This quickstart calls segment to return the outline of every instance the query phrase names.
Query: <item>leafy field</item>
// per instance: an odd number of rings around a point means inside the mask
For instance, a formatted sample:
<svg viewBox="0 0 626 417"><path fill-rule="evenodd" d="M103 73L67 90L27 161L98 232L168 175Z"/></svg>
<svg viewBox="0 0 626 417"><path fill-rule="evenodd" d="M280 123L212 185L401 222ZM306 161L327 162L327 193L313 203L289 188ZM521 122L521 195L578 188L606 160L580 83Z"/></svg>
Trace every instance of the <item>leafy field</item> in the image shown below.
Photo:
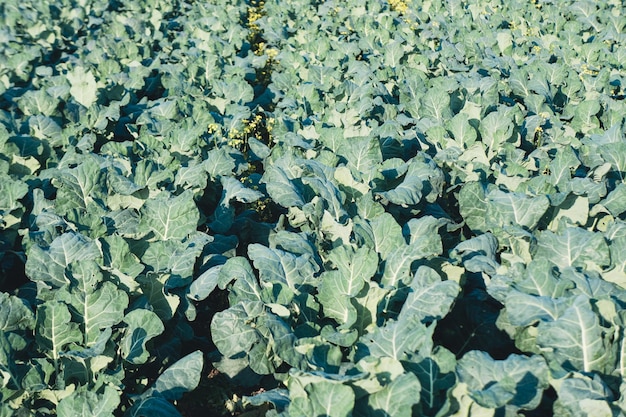
<svg viewBox="0 0 626 417"><path fill-rule="evenodd" d="M3 0L0 4L0 416L303 416L613 417L626 415L626 16L622 1L387 0L341 1Z"/></svg>

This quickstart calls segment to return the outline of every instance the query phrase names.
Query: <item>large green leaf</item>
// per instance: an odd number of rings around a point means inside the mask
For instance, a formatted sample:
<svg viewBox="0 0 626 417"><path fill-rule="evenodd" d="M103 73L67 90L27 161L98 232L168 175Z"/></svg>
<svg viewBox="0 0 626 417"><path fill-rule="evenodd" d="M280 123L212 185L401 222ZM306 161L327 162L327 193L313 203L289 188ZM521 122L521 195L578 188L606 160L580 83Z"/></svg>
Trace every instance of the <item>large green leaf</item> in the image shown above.
<svg viewBox="0 0 626 417"><path fill-rule="evenodd" d="M223 189L222 204L228 207L233 200L244 203L250 203L256 201L264 195L260 192L247 187L239 181L231 177L223 176L220 178Z"/></svg>
<svg viewBox="0 0 626 417"><path fill-rule="evenodd" d="M406 315L394 320L387 321L382 327L377 327L372 333L362 336L360 341L363 345L363 353L377 357L388 357L399 360L406 359L409 354L417 351L423 347L432 345L432 336L435 325L427 326L420 321L418 317L411 317Z"/></svg>
<svg viewBox="0 0 626 417"><path fill-rule="evenodd" d="M500 227L505 227L511 225L515 225L525 227L529 229L534 229L550 205L549 199L544 196L531 197L521 194L509 192L504 192L496 189L489 192L486 196L487 201L486 220L488 224L494 224Z"/></svg>
<svg viewBox="0 0 626 417"><path fill-rule="evenodd" d="M352 415L352 410L354 406L355 395L352 389L348 386L337 382L325 381L317 381L304 386L306 396L299 396L291 399L288 409L289 415L310 416L341 417L348 417Z"/></svg>
<svg viewBox="0 0 626 417"><path fill-rule="evenodd" d="M425 414L434 412L440 409L446 397L446 391L456 384L456 378L454 373L456 365L456 358L453 353L442 347L437 347L431 350L425 349L424 353L412 356L409 361L403 362L403 366L409 371L413 372L417 376L421 386L420 403L422 410Z"/></svg>
<svg viewBox="0 0 626 417"><path fill-rule="evenodd" d="M32 328L35 321L35 317L31 308L25 300L4 292L0 292L0 331L4 331L7 332L22 329Z"/></svg>
<svg viewBox="0 0 626 417"><path fill-rule="evenodd" d="M235 281L231 289L230 298L231 304L235 304L240 301L258 301L262 300L261 289L250 263L246 258L240 257L234 257L228 259L224 265L220 270L217 278L219 287L223 289L233 280Z"/></svg>
<svg viewBox="0 0 626 417"><path fill-rule="evenodd" d="M493 360L488 353L480 351L469 351L459 361L457 367L458 380L468 385L470 396L480 405L487 408L494 409L507 406L512 407L516 410L523 409L530 410L534 409L539 405L544 390L549 387L549 374L548 367L542 357L536 355L529 357L513 354L504 360Z"/></svg>
<svg viewBox="0 0 626 417"><path fill-rule="evenodd" d="M433 119L440 123L451 118L452 114L450 107L450 95L444 90L443 90L437 86L429 89L427 93L421 98L420 116L424 117L428 117Z"/></svg>
<svg viewBox="0 0 626 417"><path fill-rule="evenodd" d="M384 261L392 252L405 245L405 241L402 235L402 230L391 214L385 212L370 221L371 229L372 249L375 250L380 256Z"/></svg>
<svg viewBox="0 0 626 417"><path fill-rule="evenodd" d="M70 265L70 274L75 284L70 287L70 292L67 301L77 317L82 321L85 345L89 346L97 340L101 330L119 323L124 315L124 311L128 306L128 296L125 292L120 290L111 282L103 282L102 272L97 264L93 261L86 260L75 262Z"/></svg>
<svg viewBox="0 0 626 417"><path fill-rule="evenodd" d="M193 198L193 192L188 190L175 197L167 192L161 192L153 199L148 199L142 207L140 212L142 229L147 232L152 231L157 239L162 240L167 240L172 239L181 240L196 231L197 224L199 220L199 212Z"/></svg>
<svg viewBox="0 0 626 417"><path fill-rule="evenodd" d="M510 139L513 134L514 124L509 113L501 108L496 111L490 113L481 120L479 130L481 137L481 141L484 143L488 150L488 156L490 159L498 153L501 146L505 142Z"/></svg>
<svg viewBox="0 0 626 417"><path fill-rule="evenodd" d="M554 273L551 261L545 258L537 257L530 262L526 267L523 279L515 283L515 288L528 294L556 299L563 296L568 288L572 288L572 284L568 281L559 279Z"/></svg>
<svg viewBox="0 0 626 417"><path fill-rule="evenodd" d="M352 246L342 245L330 251L328 258L331 261L341 274L342 278L335 289L338 292L349 297L354 297L361 291L366 281L373 277L377 270L378 266L378 258L374 252L366 247L356 248Z"/></svg>
<svg viewBox="0 0 626 417"><path fill-rule="evenodd" d="M561 269L568 267L582 267L590 264L594 264L599 267L610 265L609 248L604 238L601 234L595 233L581 228L573 227L569 227L559 233L554 233L550 231L542 231L537 238L536 259L545 259Z"/></svg>
<svg viewBox="0 0 626 417"><path fill-rule="evenodd" d="M71 321L71 315L67 306L61 302L52 300L40 305L37 310L36 336L40 345L48 351L47 354L53 359L57 360L68 344L76 342L79 343L83 341L83 333L78 329L78 324Z"/></svg>
<svg viewBox="0 0 626 417"><path fill-rule="evenodd" d="M174 405L161 396L156 395L137 399L129 410L124 415L128 417L144 417L148 416L169 417L182 417Z"/></svg>
<svg viewBox="0 0 626 417"><path fill-rule="evenodd" d="M68 73L67 76L71 86L70 93L76 101L86 107L89 107L97 101L97 93L98 87L94 76L92 72L82 67L76 66L73 71Z"/></svg>
<svg viewBox="0 0 626 417"><path fill-rule="evenodd" d="M431 268L424 266L420 266L417 271L410 285L411 290L398 316L398 320L402 320L410 317L414 317L426 323L443 318L450 310L454 302L460 291L459 285L454 281L442 281L438 273Z"/></svg>
<svg viewBox="0 0 626 417"><path fill-rule="evenodd" d="M211 333L213 342L222 354L227 357L233 357L248 352L251 347L259 340L258 332L251 324L254 319L262 314L264 310L264 303L260 302L249 302L242 302L223 311L216 313L211 322Z"/></svg>
<svg viewBox="0 0 626 417"><path fill-rule="evenodd" d="M131 311L124 316L123 321L127 326L124 331L124 335L121 341L121 353L123 358L127 361L136 365L145 363L148 359L150 354L146 349L146 343L163 332L165 328L158 316L150 310L142 309L137 309Z"/></svg>
<svg viewBox="0 0 626 417"><path fill-rule="evenodd" d="M592 377L584 376L579 374L561 381L557 390L558 398L554 406L555 415L562 415L566 417L598 417L603 416L610 417L615 415L609 404L614 398L613 394L610 389L597 374Z"/></svg>
<svg viewBox="0 0 626 417"><path fill-rule="evenodd" d="M467 224L472 230L474 232L483 232L487 231L487 204L486 191L484 185L479 182L467 182L462 187L458 197L460 213Z"/></svg>
<svg viewBox="0 0 626 417"><path fill-rule="evenodd" d="M285 166L289 162L281 160L273 164L266 169L263 175L263 181L266 185L267 192L274 201L284 207L302 207L306 201L302 187L297 184L294 180L297 175L293 168Z"/></svg>
<svg viewBox="0 0 626 417"><path fill-rule="evenodd" d="M153 386L147 393L157 393L165 398L169 400L177 400L186 392L191 391L197 387L199 383L204 364L203 353L197 350L180 359L170 366L158 377Z"/></svg>
<svg viewBox="0 0 626 417"><path fill-rule="evenodd" d="M575 298L573 303L557 320L540 322L538 327L537 344L550 352L546 354L550 361L555 363L551 366L558 366L568 370L580 369L586 372L598 371L605 372L615 369L611 360L611 352L608 346L608 341L605 337L605 330L601 327L599 318L591 308L590 300L584 294Z"/></svg>
<svg viewBox="0 0 626 417"><path fill-rule="evenodd" d="M308 255L302 255L298 256L291 253L277 249L271 249L259 244L253 244L248 247L248 254L255 266L259 271L261 280L267 283L281 283L286 285L292 290L298 292L303 285L310 284L319 267Z"/></svg>
<svg viewBox="0 0 626 417"><path fill-rule="evenodd" d="M120 395L118 391L111 386L105 386L102 393L98 393L86 391L75 392L64 398L59 402L56 410L58 416L97 417L113 417L117 408L120 403Z"/></svg>
<svg viewBox="0 0 626 417"><path fill-rule="evenodd" d="M24 181L15 180L4 174L0 174L0 215L2 216L21 207L21 204L18 200L22 199L27 193L29 189L28 185Z"/></svg>
<svg viewBox="0 0 626 417"><path fill-rule="evenodd" d="M350 300L353 295L345 292L351 290L351 283L346 281L344 275L338 271L327 271L322 274L322 281L319 288L317 297L323 307L324 315L338 321L342 327L350 327L356 322L357 316L357 311ZM360 287L362 288L365 283L359 276Z"/></svg>
<svg viewBox="0 0 626 417"><path fill-rule="evenodd" d="M510 323L516 326L528 326L539 321L552 321L556 319L564 307L564 303L560 302L556 299L546 296L537 296L526 294L512 289L507 295L505 304L508 317Z"/></svg>
<svg viewBox="0 0 626 417"><path fill-rule="evenodd" d="M375 167L382 161L382 157L379 143L377 138L373 137L355 137L348 138L341 142L338 153L345 157L347 164L356 180L367 183L372 180L375 174Z"/></svg>
<svg viewBox="0 0 626 417"><path fill-rule="evenodd" d="M96 198L100 196L104 191L102 169L101 171L100 163L96 157L90 156L85 158L76 167L60 169L57 177L53 178L53 182L58 188L55 207L58 213L63 214L72 209L79 209L86 210Z"/></svg>
<svg viewBox="0 0 626 417"><path fill-rule="evenodd" d="M78 233L72 232L67 232L54 239L48 248L43 248L37 245L32 246L28 253L26 265L26 273L28 277L34 281L41 281L58 288L69 282L66 276L66 269L72 262L84 260L95 260L101 258L102 254L100 246L97 241L89 239Z"/></svg>
<svg viewBox="0 0 626 417"><path fill-rule="evenodd" d="M421 389L420 383L417 377L411 373L404 373L393 380L380 391L373 394L368 397L368 404L374 415L380 414L384 415L402 417L410 417L414 415L412 407L420 401L419 393Z"/></svg>
<svg viewBox="0 0 626 417"><path fill-rule="evenodd" d="M408 284L411 278L410 274L411 270L411 264L415 261L435 254L425 248L420 247L419 242L411 245L405 244L392 252L385 261L385 266L381 280L383 286L391 288L400 286L402 284Z"/></svg>
<svg viewBox="0 0 626 417"><path fill-rule="evenodd" d="M210 150L207 157L202 164L204 168L211 177L211 178L216 179L223 175L231 174L235 170L236 164L234 158L228 154L224 148Z"/></svg>

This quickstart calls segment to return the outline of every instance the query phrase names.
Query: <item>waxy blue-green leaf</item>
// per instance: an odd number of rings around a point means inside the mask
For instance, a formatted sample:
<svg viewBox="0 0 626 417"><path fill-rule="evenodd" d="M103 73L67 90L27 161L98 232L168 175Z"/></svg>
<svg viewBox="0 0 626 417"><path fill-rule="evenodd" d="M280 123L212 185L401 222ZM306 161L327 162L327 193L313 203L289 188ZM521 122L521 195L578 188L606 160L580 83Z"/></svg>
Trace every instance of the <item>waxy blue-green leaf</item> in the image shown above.
<svg viewBox="0 0 626 417"><path fill-rule="evenodd" d="M420 402L424 413L431 411L439 410L443 405L446 398L445 394L450 388L456 384L456 378L454 372L456 365L456 359L455 354L440 346L430 350L426 349L423 353L411 357L411 361L406 361L402 363L406 370L415 374L419 380L421 388L420 397Z"/></svg>
<svg viewBox="0 0 626 417"><path fill-rule="evenodd" d="M4 174L0 174L0 217L22 207L22 205L18 200L22 199L28 192L29 188L25 182L13 179L9 176Z"/></svg>
<svg viewBox="0 0 626 417"><path fill-rule="evenodd" d="M426 346L432 346L432 337L435 325L427 326L416 317L401 316L396 320L388 320L382 327L378 327L372 332L361 337L359 344L363 344L363 354L384 357L388 357L399 360L403 360L407 358L409 354L416 352Z"/></svg>
<svg viewBox="0 0 626 417"><path fill-rule="evenodd" d="M334 249L329 252L328 258L339 271L342 278L335 290L349 297L354 297L361 291L366 281L373 277L377 270L378 266L378 256L370 249L366 247L362 247L356 248L352 246L343 245Z"/></svg>
<svg viewBox="0 0 626 417"><path fill-rule="evenodd" d="M222 176L220 179L223 187L222 202L225 206L229 206L231 201L234 200L244 203L251 203L258 200L259 198L263 197L263 193L260 192L247 187L239 181L232 177Z"/></svg>
<svg viewBox="0 0 626 417"><path fill-rule="evenodd" d="M211 322L211 334L213 342L222 354L227 357L232 357L246 353L250 350L253 345L259 341L258 331L250 325L255 318L263 314L265 306L263 302L243 301L223 311L216 313Z"/></svg>
<svg viewBox="0 0 626 417"><path fill-rule="evenodd" d="M87 238L80 234L72 232L68 232L61 235L53 240L49 247L43 248L37 245L32 246L28 252L26 266L26 274L32 281L42 281L57 288L61 287L69 281L65 275L67 266L76 261L87 260L96 260L102 257L102 253L101 248L98 242Z"/></svg>
<svg viewBox="0 0 626 417"><path fill-rule="evenodd" d="M613 416L614 414L609 405L614 399L614 395L604 381L596 374L592 377L578 374L563 380L557 388L558 398L554 406L554 412L567 417L585 416L586 417Z"/></svg>
<svg viewBox="0 0 626 417"><path fill-rule="evenodd" d="M557 319L566 306L561 302L556 299L546 296L537 296L526 294L519 291L513 290L508 293L505 303L506 309L509 322L515 326L529 326L540 321L553 321Z"/></svg>
<svg viewBox="0 0 626 417"><path fill-rule="evenodd" d="M180 244L174 246L173 251L162 255L168 259L167 268L171 274L168 284L169 287L179 287L188 284L192 277L195 265L198 258L209 243L213 241L213 237L201 232L196 232L188 236L190 237Z"/></svg>
<svg viewBox="0 0 626 417"><path fill-rule="evenodd" d="M68 296L65 300L76 314L76 318L81 320L84 334L84 343L88 347L95 342L103 329L110 327L120 322L128 305L128 295L116 287L116 285L109 281L103 282L103 277L99 266L92 260L84 260L71 263L69 270L73 283L70 287Z"/></svg>
<svg viewBox="0 0 626 417"><path fill-rule="evenodd" d="M486 211L487 213L487 200L485 187L479 182L466 182L462 187L458 197L460 213L467 225L474 233L488 231Z"/></svg>
<svg viewBox="0 0 626 417"><path fill-rule="evenodd" d="M569 227L559 233L554 233L550 231L542 231L537 238L537 246L535 256L536 259L546 259L561 269L572 266L575 267L584 266L588 263L594 264L600 267L610 265L609 248L603 236L581 228L573 227Z"/></svg>
<svg viewBox="0 0 626 417"><path fill-rule="evenodd" d="M217 265L210 268L204 272L193 281L189 287L189 292L187 293L187 297L195 301L201 301L206 299L218 285L220 272L223 265Z"/></svg>
<svg viewBox="0 0 626 417"><path fill-rule="evenodd" d="M80 66L76 66L73 70L67 74L67 78L71 86L70 93L75 100L82 105L88 108L97 101L97 96L98 86L92 72Z"/></svg>
<svg viewBox="0 0 626 417"><path fill-rule="evenodd" d="M581 271L571 267L562 269L559 278L565 281L568 281L573 284L569 292L576 295L583 294L591 299L598 300L607 300L616 296L620 291L619 287L603 278L601 274L594 270Z"/></svg>
<svg viewBox="0 0 626 417"><path fill-rule="evenodd" d="M585 100L577 104L574 108L574 117L571 122L571 126L577 131L585 134L594 129L600 127L600 122L597 116L602 109L602 107L599 101L595 99L591 99L589 100Z"/></svg>
<svg viewBox="0 0 626 417"><path fill-rule="evenodd" d="M343 417L348 417L352 415L355 399L355 392L348 386L340 383L329 381L316 381L305 386L304 390L307 394L304 396L290 397L291 401L287 410L289 415L312 416Z"/></svg>
<svg viewBox="0 0 626 417"><path fill-rule="evenodd" d="M4 292L0 292L0 331L7 332L32 328L35 323L35 316L29 304L24 300L19 297Z"/></svg>
<svg viewBox="0 0 626 417"><path fill-rule="evenodd" d="M438 196L442 191L444 183L444 176L442 171L430 157L423 153L420 153L409 161L406 173L401 183L391 190L378 193L392 203L404 206L417 204L423 199L429 202L434 202Z"/></svg>
<svg viewBox="0 0 626 417"><path fill-rule="evenodd" d="M290 365L295 369L304 370L312 366L304 353L297 349L298 339L289 325L282 319L274 314L266 314L260 318L261 325L269 330L270 339L274 353L283 361Z"/></svg>
<svg viewBox="0 0 626 417"><path fill-rule="evenodd" d="M399 185L391 190L379 193L384 198L394 204L401 205L401 206L414 205L418 204L421 200L423 195L422 191L423 185L423 179L416 176L412 176L407 175Z"/></svg>
<svg viewBox="0 0 626 417"><path fill-rule="evenodd" d="M384 64L389 67L394 68L400 66L400 62L405 53L404 48L403 42L397 40L393 40L387 44L384 50Z"/></svg>
<svg viewBox="0 0 626 417"><path fill-rule="evenodd" d="M357 316L357 311L351 303L351 295L344 293L351 290L345 286L350 286L350 283L345 282L344 275L339 271L326 271L321 276L322 280L318 290L317 298L321 304L325 316L335 319L342 327L349 328L356 322ZM362 288L365 282L358 278Z"/></svg>
<svg viewBox="0 0 626 417"><path fill-rule="evenodd" d="M498 247L498 242L496 237L490 233L485 233L459 243L450 253L450 258L462 261L465 268L471 272L485 272L492 275L495 274L498 264L495 257Z"/></svg>
<svg viewBox="0 0 626 417"><path fill-rule="evenodd" d="M206 186L208 177L204 164L194 159L185 166L181 167L176 174L174 184L185 189L189 188L199 191L203 190Z"/></svg>
<svg viewBox="0 0 626 417"><path fill-rule="evenodd" d="M107 176L107 183L110 187L112 192L109 194L115 194L111 196L107 201L110 207L111 203L117 194L124 196L130 196L139 191L143 189L144 187L135 183L124 174L113 169L109 169Z"/></svg>
<svg viewBox="0 0 626 417"><path fill-rule="evenodd" d="M277 203L284 207L302 207L306 202L305 196L301 186L297 185L294 180L296 173L291 169L284 167L285 163L281 162L268 166L263 175L262 182L266 184L266 190L270 197Z"/></svg>
<svg viewBox="0 0 626 417"><path fill-rule="evenodd" d="M382 160L382 155L378 139L374 137L351 137L344 140L338 148L337 152L345 158L354 178L365 183L369 183L374 177L376 173L376 167Z"/></svg>
<svg viewBox="0 0 626 417"><path fill-rule="evenodd" d="M49 92L43 89L33 89L27 91L16 100L17 107L26 115L31 115L35 116L39 115L48 116L54 116L57 112L57 107L59 104L58 98L53 97Z"/></svg>
<svg viewBox="0 0 626 417"><path fill-rule="evenodd" d="M289 232L285 230L279 230L274 234L270 234L269 239L270 247L276 247L282 250L296 254L303 255L307 254L314 258L319 265L323 264L317 249L314 243L314 238L310 232L301 232L299 233Z"/></svg>
<svg viewBox="0 0 626 417"><path fill-rule="evenodd" d="M419 218L412 218L404 225L403 230L404 235L408 235L409 239L409 244L423 244L421 245L435 248L436 246L442 250L441 237L439 233L439 228L451 222L444 218L436 218L430 215L426 215Z"/></svg>
<svg viewBox="0 0 626 417"><path fill-rule="evenodd" d="M230 155L228 153L225 148L219 148L210 150L207 157L202 164L207 173L209 174L212 179L216 179L224 175L229 175L235 170L236 166L234 158Z"/></svg>
<svg viewBox="0 0 626 417"><path fill-rule="evenodd" d="M420 397L418 394L421 389L420 383L417 377L412 373L404 373L393 380L380 391L373 394L368 397L368 404L375 414L381 413L385 415L403 417L410 417L414 415L412 407L420 401Z"/></svg>
<svg viewBox="0 0 626 417"><path fill-rule="evenodd" d="M553 367L557 366L567 370L579 369L588 372L598 371L605 372L613 368L610 350L607 345L608 341L604 337L604 332L600 324L599 318L591 307L590 301L585 295L579 295L570 306L556 321L541 322L538 327L537 344L545 349L550 349L546 356L550 362L554 362Z"/></svg>
<svg viewBox="0 0 626 417"><path fill-rule="evenodd" d="M39 344L47 350L46 354L56 361L68 345L72 343L79 343L83 341L83 335L79 328L77 323L71 321L71 314L66 304L58 301L48 301L38 307L36 315L36 337Z"/></svg>
<svg viewBox="0 0 626 417"><path fill-rule="evenodd" d="M147 200L140 211L142 231L152 231L158 240L167 240L171 239L180 240L195 232L199 218L199 212L193 198L193 193L190 189L176 196L164 191L158 194L155 198Z"/></svg>
<svg viewBox="0 0 626 417"><path fill-rule="evenodd" d="M571 283L561 279L554 275L552 265L548 258L535 258L527 265L525 270L524 279L515 283L515 288L525 293L538 296L556 299L564 295L568 288L572 287Z"/></svg>
<svg viewBox="0 0 626 417"><path fill-rule="evenodd" d="M476 141L477 135L476 129L469 123L470 117L465 113L459 113L445 122L446 129L452 136L459 147L467 149Z"/></svg>
<svg viewBox="0 0 626 417"><path fill-rule="evenodd" d="M535 409L540 403L544 390L549 387L549 372L547 364L541 356L536 355L529 357L513 354L509 355L505 360L493 360L488 353L480 351L470 351L459 360L456 371L459 381L467 384L470 396L480 405L484 407L494 409L506 406L512 407L516 410L524 409L529 410Z"/></svg>
<svg viewBox="0 0 626 417"><path fill-rule="evenodd" d="M125 285L129 285L129 289L133 287L129 280L132 280L144 270L144 265L142 265L136 255L132 253L126 240L122 237L118 235L110 235L101 239L103 256L103 269L114 275L119 277Z"/></svg>
<svg viewBox="0 0 626 417"><path fill-rule="evenodd" d="M626 177L626 145L622 142L617 142L619 143L614 143L602 145L599 148L602 157L605 161L609 162L614 170L619 176L623 183Z"/></svg>
<svg viewBox="0 0 626 417"><path fill-rule="evenodd" d="M349 152L350 146L344 143L346 140L343 129L339 127L325 127L316 128L316 132L317 132L319 136L319 140L324 146L328 148L333 152L337 153L341 149L345 148L344 152Z"/></svg>
<svg viewBox="0 0 626 417"><path fill-rule="evenodd" d="M481 140L485 145L488 151L487 154L489 159L493 158L498 153L501 146L510 139L513 134L514 125L513 121L507 111L500 108L497 110L490 113L481 120L480 123L479 129Z"/></svg>
<svg viewBox="0 0 626 417"><path fill-rule="evenodd" d="M553 185L559 187L563 187L572 179L572 172L580 166L580 161L571 146L567 146L558 150L556 155L549 165L550 171L550 180Z"/></svg>
<svg viewBox="0 0 626 417"><path fill-rule="evenodd" d="M219 271L219 274L217 278L219 287L223 290L230 282L235 281L231 289L230 297L230 301L233 305L240 301L259 301L262 299L261 288L249 262L245 257L234 257L228 259Z"/></svg>
<svg viewBox="0 0 626 417"><path fill-rule="evenodd" d="M420 100L421 104L420 109L420 117L425 117L430 118L440 123L451 118L452 114L450 107L450 96L446 91L437 87L433 87L429 89L427 93L422 96Z"/></svg>
<svg viewBox="0 0 626 417"><path fill-rule="evenodd" d="M147 392L151 394L156 393L169 400L177 400L185 393L193 390L198 386L203 368L204 362L202 351L197 350L180 359L166 369L157 379L151 389Z"/></svg>
<svg viewBox="0 0 626 417"><path fill-rule="evenodd" d="M308 176L302 178L302 183L311 188L315 194L315 195L320 197L326 201L329 211L336 221L342 221L347 215L343 205L345 198L334 183L322 177L318 176L314 177Z"/></svg>
<svg viewBox="0 0 626 417"><path fill-rule="evenodd" d="M261 281L268 283L281 283L287 285L292 291L299 292L302 286L313 282L314 276L318 272L319 267L309 255L297 255L277 249L271 249L259 244L251 244L248 248L248 255L253 262L256 269L258 269Z"/></svg>
<svg viewBox="0 0 626 417"><path fill-rule="evenodd" d="M162 396L157 395L153 396L149 396L137 399L133 404L133 406L123 415L126 417L143 417L148 416L171 417L181 417L181 415L174 405Z"/></svg>
<svg viewBox="0 0 626 417"><path fill-rule="evenodd" d="M59 402L56 409L57 415L62 416L92 417L113 417L117 408L120 403L120 394L113 386L105 385L103 392L98 393L89 391L81 391L75 392L64 398Z"/></svg>
<svg viewBox="0 0 626 417"><path fill-rule="evenodd" d="M596 207L600 206L607 210L612 216L616 217L620 215L626 211L626 184L620 182L608 195L595 206Z"/></svg>
<svg viewBox="0 0 626 417"><path fill-rule="evenodd" d="M74 168L68 168L60 169L54 178L52 183L58 188L55 207L58 213L65 213L71 209L79 208L85 210L94 202L94 199L101 195L105 189L103 185L103 176L100 164L97 158L90 156L81 161L81 163Z"/></svg>
<svg viewBox="0 0 626 417"><path fill-rule="evenodd" d="M434 256L439 255L441 250L441 246L440 242L432 242L426 239L422 241L418 239L414 242L410 244L404 244L389 254L385 261L383 273L380 283L385 287L393 288L403 284L408 285L411 279L411 266L413 262L421 259L425 259Z"/></svg>
<svg viewBox="0 0 626 417"><path fill-rule="evenodd" d="M164 325L156 314L149 310L143 309L136 309L128 313L124 316L123 321L127 326L124 331L124 334L121 341L121 354L124 360L136 365L143 364L148 360L150 353L146 348L146 342L161 334L165 329Z"/></svg>
<svg viewBox="0 0 626 417"><path fill-rule="evenodd" d="M545 196L530 197L526 195L512 192L506 192L495 189L486 195L487 204L486 217L488 226L492 224L502 228L511 225L521 226L530 229L534 229L550 205L549 199Z"/></svg>
<svg viewBox="0 0 626 417"><path fill-rule="evenodd" d="M116 233L120 236L126 238L135 238L144 235L141 233L140 222L140 218L136 210L132 209L123 209L121 210L113 210L106 212L108 213L102 216L102 220L109 233Z"/></svg>
<svg viewBox="0 0 626 417"><path fill-rule="evenodd" d="M272 404L278 411L283 411L289 404L289 390L282 388L276 388L270 390L264 391L251 396L245 396L241 399L245 407L248 404L258 407L268 403Z"/></svg>
<svg viewBox="0 0 626 417"><path fill-rule="evenodd" d="M424 323L429 323L435 320L439 320L447 315L460 291L459 285L454 281L442 281L440 276L434 269L424 266L420 266L416 272L414 277L410 285L410 291L397 319L402 321L404 318L415 317Z"/></svg>
<svg viewBox="0 0 626 417"><path fill-rule="evenodd" d="M385 260L391 253L406 244L402 232L401 228L391 214L386 212L376 217L369 222L371 226L371 239L372 249L380 255L381 259Z"/></svg>

